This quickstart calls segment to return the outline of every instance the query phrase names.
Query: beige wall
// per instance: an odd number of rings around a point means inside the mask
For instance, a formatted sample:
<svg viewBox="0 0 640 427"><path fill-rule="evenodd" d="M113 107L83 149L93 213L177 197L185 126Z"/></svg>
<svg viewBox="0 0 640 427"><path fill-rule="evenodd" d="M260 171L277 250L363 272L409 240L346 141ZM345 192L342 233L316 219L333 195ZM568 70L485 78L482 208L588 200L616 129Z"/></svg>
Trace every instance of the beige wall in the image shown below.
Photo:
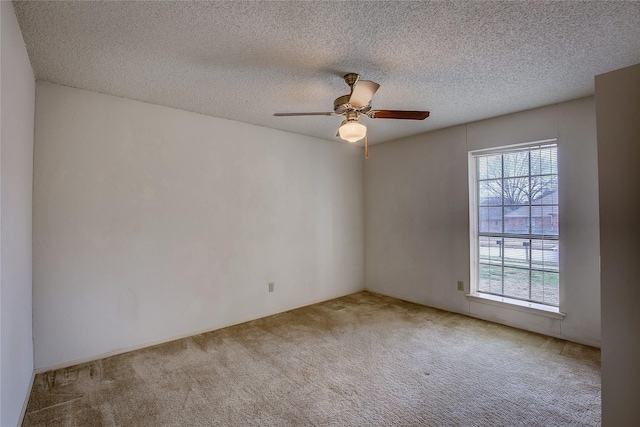
<svg viewBox="0 0 640 427"><path fill-rule="evenodd" d="M639 363L640 347L640 311L637 306L640 299L640 232L638 228L640 212L640 64L595 77L596 93L600 203L601 264L602 300L602 398L603 426L637 425L640 419L640 367Z"/></svg>
<svg viewBox="0 0 640 427"><path fill-rule="evenodd" d="M56 85L37 82L34 167L34 309L35 363L37 369L62 365L257 318L363 289L363 240L362 148ZM275 293L266 292L269 281L275 282Z"/></svg>
<svg viewBox="0 0 640 427"><path fill-rule="evenodd" d="M365 164L365 280L367 288L385 294L521 328L593 345L600 345L600 305L597 158L594 99L590 97L432 132L372 147L369 160ZM470 300L457 289L457 281L464 281L468 292L470 273L468 151L480 149L541 140L558 138L559 161L561 297L560 310L567 314L564 320L556 319Z"/></svg>
<svg viewBox="0 0 640 427"><path fill-rule="evenodd" d="M0 380L0 426L10 426L18 423L30 389L33 370L32 310L32 168L35 86L34 76L11 2L2 1L0 5L1 23L1 70L0 90L1 94L0 155L0 218L0 280L1 324L0 346L1 350Z"/></svg>

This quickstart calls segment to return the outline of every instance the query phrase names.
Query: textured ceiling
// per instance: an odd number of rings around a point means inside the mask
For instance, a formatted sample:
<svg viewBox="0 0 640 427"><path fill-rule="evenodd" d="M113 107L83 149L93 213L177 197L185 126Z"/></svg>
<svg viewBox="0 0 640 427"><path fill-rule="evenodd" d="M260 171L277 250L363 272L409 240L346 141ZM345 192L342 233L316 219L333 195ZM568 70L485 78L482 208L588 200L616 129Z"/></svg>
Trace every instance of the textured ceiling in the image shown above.
<svg viewBox="0 0 640 427"><path fill-rule="evenodd" d="M389 2L286 1L270 2L13 2L37 79L316 137L333 140L342 117L272 117L275 112L332 111L333 100L349 91L341 76L350 71L382 85L373 100L373 109L430 109L431 117L422 122L363 119L369 130L370 143L382 142L439 128L594 94L594 75L640 62L640 2L527 1Z"/></svg>

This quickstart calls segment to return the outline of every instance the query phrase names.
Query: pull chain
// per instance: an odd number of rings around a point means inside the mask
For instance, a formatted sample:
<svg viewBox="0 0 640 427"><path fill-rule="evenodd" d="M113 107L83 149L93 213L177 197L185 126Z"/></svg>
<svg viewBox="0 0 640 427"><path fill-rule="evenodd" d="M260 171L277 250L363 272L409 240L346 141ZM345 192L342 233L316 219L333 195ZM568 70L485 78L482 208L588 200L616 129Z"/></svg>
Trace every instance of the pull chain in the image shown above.
<svg viewBox="0 0 640 427"><path fill-rule="evenodd" d="M368 159L369 156L368 151L368 135L365 135L365 159Z"/></svg>

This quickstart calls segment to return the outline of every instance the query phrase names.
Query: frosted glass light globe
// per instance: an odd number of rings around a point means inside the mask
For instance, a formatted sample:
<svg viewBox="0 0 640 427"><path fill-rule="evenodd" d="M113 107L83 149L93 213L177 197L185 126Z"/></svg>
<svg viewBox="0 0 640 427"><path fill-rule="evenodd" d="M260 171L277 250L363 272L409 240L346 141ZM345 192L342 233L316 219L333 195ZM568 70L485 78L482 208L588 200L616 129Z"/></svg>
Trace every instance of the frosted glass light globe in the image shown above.
<svg viewBox="0 0 640 427"><path fill-rule="evenodd" d="M343 122L339 129L339 134L340 138L349 142L355 142L364 138L366 134L367 127L355 120Z"/></svg>

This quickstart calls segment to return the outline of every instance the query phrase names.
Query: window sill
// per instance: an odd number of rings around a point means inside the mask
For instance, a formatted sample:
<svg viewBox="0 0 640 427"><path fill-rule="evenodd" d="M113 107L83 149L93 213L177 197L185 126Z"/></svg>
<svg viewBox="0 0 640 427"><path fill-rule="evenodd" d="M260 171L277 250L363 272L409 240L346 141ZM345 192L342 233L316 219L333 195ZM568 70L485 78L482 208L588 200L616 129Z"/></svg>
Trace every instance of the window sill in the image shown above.
<svg viewBox="0 0 640 427"><path fill-rule="evenodd" d="M477 302L511 309L515 310L539 315L562 320L567 314L560 312L558 308L535 303L487 294L477 293L466 294L467 298Z"/></svg>

